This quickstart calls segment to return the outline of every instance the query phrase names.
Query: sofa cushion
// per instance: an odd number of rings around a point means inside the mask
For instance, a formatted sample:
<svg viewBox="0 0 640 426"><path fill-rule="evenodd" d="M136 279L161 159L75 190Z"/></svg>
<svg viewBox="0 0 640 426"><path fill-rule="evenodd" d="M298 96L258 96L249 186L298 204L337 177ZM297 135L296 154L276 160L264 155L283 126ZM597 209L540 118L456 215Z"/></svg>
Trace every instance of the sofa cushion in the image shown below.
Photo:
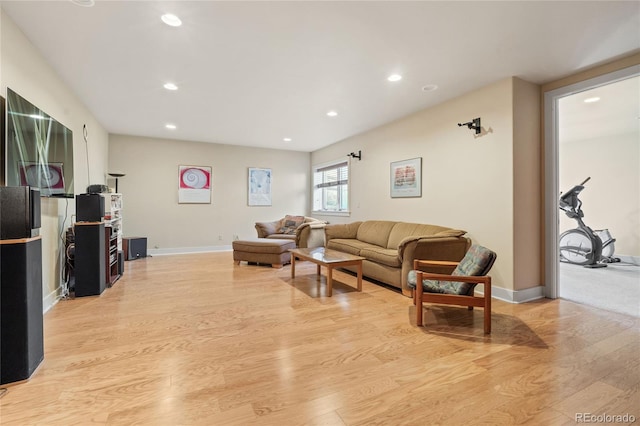
<svg viewBox="0 0 640 426"><path fill-rule="evenodd" d="M326 243L326 248L340 251L346 253L356 255L360 255L361 250L365 248L372 247L372 245L355 239L331 239Z"/></svg>
<svg viewBox="0 0 640 426"><path fill-rule="evenodd" d="M360 256L366 257L368 261L369 260L374 262L392 267L400 268L402 265L399 258L397 249L388 249L375 246L371 246L360 249Z"/></svg>
<svg viewBox="0 0 640 426"><path fill-rule="evenodd" d="M296 235L294 234L271 234L264 238L269 239L283 239L291 240L295 241L296 237Z"/></svg>
<svg viewBox="0 0 640 426"><path fill-rule="evenodd" d="M287 239L250 238L243 240L236 240L232 242L232 245L234 252L244 252L262 254L279 254L288 252L289 249L295 248L295 242Z"/></svg>
<svg viewBox="0 0 640 426"><path fill-rule="evenodd" d="M296 229L305 221L305 216L296 216L286 215L282 222L282 227L277 231L282 234L295 234Z"/></svg>
<svg viewBox="0 0 640 426"><path fill-rule="evenodd" d="M361 241L376 245L383 248L388 248L388 241L390 232L397 223L393 221L364 221L359 227L357 233L357 239Z"/></svg>
<svg viewBox="0 0 640 426"><path fill-rule="evenodd" d="M325 234L327 240L336 239L356 239L358 229L362 222L359 221L348 224L338 224L328 225L324 228Z"/></svg>
<svg viewBox="0 0 640 426"><path fill-rule="evenodd" d="M429 236L439 234L443 232L456 231L449 228L435 225L398 222L393 227L393 228L390 232L387 244L383 247L397 249L404 238L411 236ZM463 233L456 235L437 235L440 236L456 236L463 235L465 231L458 231Z"/></svg>

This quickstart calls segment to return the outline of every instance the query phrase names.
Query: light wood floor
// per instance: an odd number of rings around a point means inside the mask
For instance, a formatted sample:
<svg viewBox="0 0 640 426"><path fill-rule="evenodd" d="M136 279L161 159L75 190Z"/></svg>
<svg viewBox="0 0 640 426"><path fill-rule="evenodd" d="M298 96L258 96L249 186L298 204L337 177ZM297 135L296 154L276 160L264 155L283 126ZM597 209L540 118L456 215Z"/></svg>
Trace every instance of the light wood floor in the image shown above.
<svg viewBox="0 0 640 426"><path fill-rule="evenodd" d="M146 425L433 425L491 424L574 425L576 413L633 415L640 423L640 319L565 302L545 300L517 305L495 301L492 336L483 336L481 308L472 312L456 307L432 307L425 312L426 328L416 328L411 300L391 290L364 281L362 294L353 290L354 276L336 271L333 298L324 298L324 277L318 282L313 263L301 262L292 281L289 265L280 270L262 266L234 265L230 252L146 258L126 263L126 276L100 296L61 301L45 315L45 360L28 382L12 385L0 400L0 424L9 425L141 424Z"/></svg>

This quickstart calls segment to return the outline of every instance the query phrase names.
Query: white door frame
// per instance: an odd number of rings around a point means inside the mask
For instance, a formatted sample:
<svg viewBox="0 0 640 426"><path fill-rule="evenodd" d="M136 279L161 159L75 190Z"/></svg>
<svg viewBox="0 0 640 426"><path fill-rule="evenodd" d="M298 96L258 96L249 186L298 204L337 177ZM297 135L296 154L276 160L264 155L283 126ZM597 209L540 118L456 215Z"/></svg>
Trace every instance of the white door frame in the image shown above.
<svg viewBox="0 0 640 426"><path fill-rule="evenodd" d="M544 232L545 242L545 297L553 299L558 297L558 269L559 264L558 245L558 230L559 212L558 201L559 195L558 184L559 167L558 160L558 107L559 99L570 95L632 77L640 74L640 64L626 68L544 93L544 118L545 122L544 137L544 145L545 155L544 162L545 174L544 197L545 213L544 222L545 228Z"/></svg>

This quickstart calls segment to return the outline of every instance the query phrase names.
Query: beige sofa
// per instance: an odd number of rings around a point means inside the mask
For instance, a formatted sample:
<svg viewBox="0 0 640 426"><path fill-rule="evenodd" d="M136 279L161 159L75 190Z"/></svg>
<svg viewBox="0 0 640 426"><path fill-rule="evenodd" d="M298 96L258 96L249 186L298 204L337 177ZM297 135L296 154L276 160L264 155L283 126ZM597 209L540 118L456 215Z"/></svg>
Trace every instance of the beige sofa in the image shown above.
<svg viewBox="0 0 640 426"><path fill-rule="evenodd" d="M411 290L407 285L407 275L413 268L413 259L422 259L459 261L463 258L471 244L471 240L463 236L465 231L434 225L389 221L366 221L347 224L326 225L324 229L327 248L365 257L363 264L363 275L401 289L404 295L411 296ZM435 273L451 273L451 267L436 267L429 271ZM355 267L349 267L345 269L355 271Z"/></svg>
<svg viewBox="0 0 640 426"><path fill-rule="evenodd" d="M324 246L324 228L327 222L319 220L314 218L302 216L285 216L285 218L270 222L256 222L255 227L259 238L284 239L294 240L297 248L307 248L320 247ZM296 220L300 223L292 224ZM287 228L286 224L291 224Z"/></svg>

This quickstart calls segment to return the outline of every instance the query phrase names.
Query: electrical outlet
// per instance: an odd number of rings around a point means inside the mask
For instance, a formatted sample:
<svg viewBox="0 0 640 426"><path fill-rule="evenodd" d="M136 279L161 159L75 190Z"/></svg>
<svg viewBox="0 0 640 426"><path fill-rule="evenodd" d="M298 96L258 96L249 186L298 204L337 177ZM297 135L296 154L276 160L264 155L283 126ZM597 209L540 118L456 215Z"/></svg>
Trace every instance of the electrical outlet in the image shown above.
<svg viewBox="0 0 640 426"><path fill-rule="evenodd" d="M234 234L233 236L233 240L235 241L239 240L239 239L238 235Z"/></svg>
<svg viewBox="0 0 640 426"><path fill-rule="evenodd" d="M222 235L219 235L218 238L219 241L222 241L223 239Z"/></svg>

